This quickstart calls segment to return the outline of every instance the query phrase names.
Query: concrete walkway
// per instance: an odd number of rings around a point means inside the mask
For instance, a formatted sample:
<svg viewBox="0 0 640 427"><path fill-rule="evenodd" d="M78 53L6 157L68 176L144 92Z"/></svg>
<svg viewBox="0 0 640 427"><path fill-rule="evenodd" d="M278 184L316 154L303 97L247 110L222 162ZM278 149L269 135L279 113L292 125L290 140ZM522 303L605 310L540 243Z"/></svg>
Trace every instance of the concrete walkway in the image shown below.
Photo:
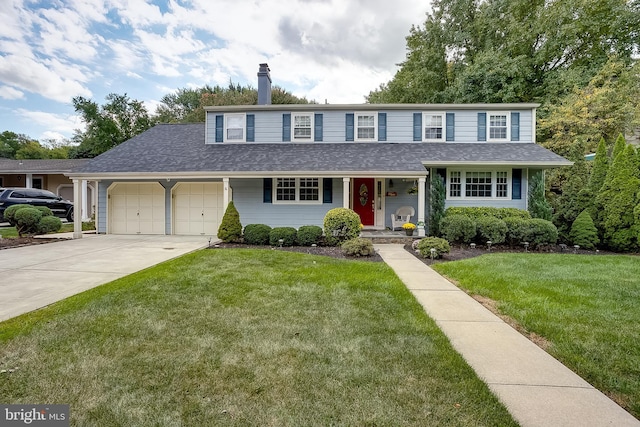
<svg viewBox="0 0 640 427"><path fill-rule="evenodd" d="M396 273L446 335L454 347L505 405L516 421L523 427L544 426L578 426L582 427L623 426L640 426L640 422L603 394L515 330L476 301L405 250L402 245L381 244L375 246L384 260Z"/></svg>
<svg viewBox="0 0 640 427"><path fill-rule="evenodd" d="M30 246L0 250L0 321L37 309L86 290L207 246L210 238L201 236L129 236L85 234L83 238Z"/></svg>

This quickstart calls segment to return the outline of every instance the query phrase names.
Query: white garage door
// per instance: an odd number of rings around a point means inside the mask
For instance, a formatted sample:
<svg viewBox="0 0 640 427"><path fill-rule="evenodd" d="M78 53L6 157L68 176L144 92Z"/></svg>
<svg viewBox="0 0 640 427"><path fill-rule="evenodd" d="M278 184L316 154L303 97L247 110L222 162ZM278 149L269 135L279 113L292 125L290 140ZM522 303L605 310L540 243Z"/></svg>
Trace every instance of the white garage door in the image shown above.
<svg viewBox="0 0 640 427"><path fill-rule="evenodd" d="M173 190L173 234L182 235L216 235L223 215L223 196L222 183L178 183Z"/></svg>
<svg viewBox="0 0 640 427"><path fill-rule="evenodd" d="M158 183L117 183L109 190L110 224L109 233L116 234L165 234L165 189Z"/></svg>

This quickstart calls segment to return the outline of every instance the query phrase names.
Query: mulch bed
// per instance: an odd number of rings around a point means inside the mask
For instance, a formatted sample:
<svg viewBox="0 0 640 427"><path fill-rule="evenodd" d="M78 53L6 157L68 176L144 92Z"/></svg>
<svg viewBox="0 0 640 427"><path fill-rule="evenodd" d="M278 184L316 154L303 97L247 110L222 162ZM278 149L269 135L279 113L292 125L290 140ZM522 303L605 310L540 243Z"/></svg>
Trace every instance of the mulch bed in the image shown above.
<svg viewBox="0 0 640 427"><path fill-rule="evenodd" d="M33 245L44 244L64 240L68 240L63 238L45 238L23 237L16 237L14 238L4 238L0 239L0 250Z"/></svg>
<svg viewBox="0 0 640 427"><path fill-rule="evenodd" d="M239 248L248 249L263 249L283 251L317 255L326 256L339 259L361 260L375 262L383 262L382 258L377 253L370 257L357 257L345 256L340 247L319 246L315 247L300 246L282 247L278 247L255 245L251 245L239 243L222 243L211 247L211 249L235 249Z"/></svg>

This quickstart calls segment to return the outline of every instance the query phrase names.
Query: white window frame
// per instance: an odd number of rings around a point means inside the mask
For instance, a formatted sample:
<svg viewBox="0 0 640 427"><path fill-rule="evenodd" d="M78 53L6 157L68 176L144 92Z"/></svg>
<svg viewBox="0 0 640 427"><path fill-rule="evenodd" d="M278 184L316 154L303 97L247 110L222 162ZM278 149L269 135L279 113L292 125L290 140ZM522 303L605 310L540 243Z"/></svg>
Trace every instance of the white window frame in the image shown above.
<svg viewBox="0 0 640 427"><path fill-rule="evenodd" d="M313 142L314 140L315 127L314 118L314 113L306 112L301 113L291 113L291 141L300 142ZM295 137L295 128L296 130L295 122L296 117L310 117L310 129L311 133L309 138Z"/></svg>
<svg viewBox="0 0 640 427"><path fill-rule="evenodd" d="M274 177L274 183L272 193L272 204L306 204L310 205L323 204L323 179L315 177ZM318 184L318 200L300 200L301 180L305 180L307 179L313 179L317 180ZM278 188L278 181L281 179L288 179L295 180L295 200L278 200L278 196L277 192Z"/></svg>
<svg viewBox="0 0 640 427"><path fill-rule="evenodd" d="M511 200L512 196L512 169L467 169L469 170L447 168L446 197L447 200ZM491 172L491 197L478 197L466 196L467 174L474 172ZM506 177L507 195L503 197L497 197L497 178L498 172L506 173ZM452 173L460 173L460 196L451 196L451 185L452 181L451 176Z"/></svg>
<svg viewBox="0 0 640 427"><path fill-rule="evenodd" d="M423 112L422 121L422 138L423 142L444 142L446 138L446 114L443 112ZM441 118L441 127L442 129L441 138L427 138L426 133L427 127L431 128L434 126L427 126L427 117L435 117L438 116Z"/></svg>
<svg viewBox="0 0 640 427"><path fill-rule="evenodd" d="M500 111L495 111L491 112L487 112L486 133L486 140L492 142L503 142L510 141L510 136L511 126L510 122L511 120L511 116L510 112L504 111L498 112ZM506 116L506 138L491 138L491 116Z"/></svg>
<svg viewBox="0 0 640 427"><path fill-rule="evenodd" d="M229 113L224 115L224 127L223 132L224 130L223 141L226 142L246 142L246 113ZM229 123L229 119L233 118L241 118L242 127L236 129L242 129L242 139L235 138L229 139L228 137Z"/></svg>
<svg viewBox="0 0 640 427"><path fill-rule="evenodd" d="M378 121L378 112L354 112L354 141L377 141L378 133L377 129ZM358 125L358 118L365 116L373 116L373 138L362 138L358 137L358 131L360 127ZM369 126L365 127L368 128Z"/></svg>

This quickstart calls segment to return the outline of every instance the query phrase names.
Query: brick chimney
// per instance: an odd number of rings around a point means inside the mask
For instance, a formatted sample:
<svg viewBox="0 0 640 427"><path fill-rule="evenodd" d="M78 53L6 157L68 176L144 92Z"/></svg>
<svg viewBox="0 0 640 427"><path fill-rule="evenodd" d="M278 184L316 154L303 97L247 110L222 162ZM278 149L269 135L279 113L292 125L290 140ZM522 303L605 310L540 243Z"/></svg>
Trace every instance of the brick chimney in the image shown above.
<svg viewBox="0 0 640 427"><path fill-rule="evenodd" d="M259 64L259 72L257 73L258 79L258 105L271 105L271 85L272 81L270 75L270 70L267 63Z"/></svg>

